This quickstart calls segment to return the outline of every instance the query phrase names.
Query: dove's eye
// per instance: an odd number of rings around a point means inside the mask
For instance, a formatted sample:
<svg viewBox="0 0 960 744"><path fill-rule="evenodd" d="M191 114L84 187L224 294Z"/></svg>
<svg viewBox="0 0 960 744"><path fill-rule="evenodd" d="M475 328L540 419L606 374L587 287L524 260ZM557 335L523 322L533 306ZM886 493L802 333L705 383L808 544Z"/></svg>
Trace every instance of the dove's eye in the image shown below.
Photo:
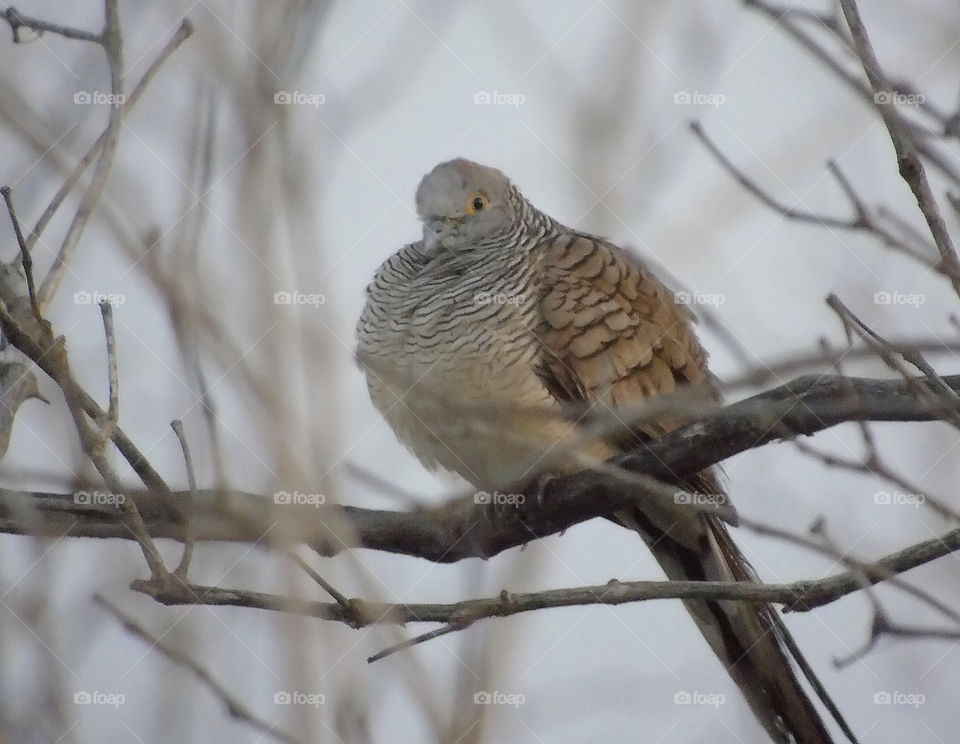
<svg viewBox="0 0 960 744"><path fill-rule="evenodd" d="M489 205L489 200L483 192L477 192L471 196L467 204L466 213L470 215L476 215L485 209Z"/></svg>

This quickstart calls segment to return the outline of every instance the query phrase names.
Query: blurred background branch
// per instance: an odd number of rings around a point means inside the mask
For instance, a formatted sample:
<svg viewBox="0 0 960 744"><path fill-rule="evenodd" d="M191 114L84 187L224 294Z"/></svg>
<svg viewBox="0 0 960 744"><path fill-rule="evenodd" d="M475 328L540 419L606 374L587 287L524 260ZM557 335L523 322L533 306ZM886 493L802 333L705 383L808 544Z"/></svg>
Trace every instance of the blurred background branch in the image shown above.
<svg viewBox="0 0 960 744"><path fill-rule="evenodd" d="M23 536L0 540L0 682L10 693L0 705L0 736L18 741L80 738L208 741L212 732L251 743L267 732L302 741L439 741L616 739L639 728L675 742L700 741L703 728L748 742L755 733L733 699L715 707L679 704L676 696L696 690L724 697L673 603L648 598L761 597L812 612L791 626L818 665L839 657L844 668L826 673L858 730L883 730L891 740L950 740L957 594L951 589L958 530L956 401L960 323L955 317L958 100L960 13L954 4L924 0L915 8L886 3L630 3L444 6L411 0L376 8L333 2L150 4L38 1L26 14L9 7L0 13L18 43L0 45L0 132L10 215L23 224L0 262L0 531ZM370 409L353 363L352 330L365 283L380 260L417 234L412 189L432 164L458 154L502 167L540 204L582 230L633 243L643 258L698 290L679 294L706 318L704 337L732 405L661 400L698 420L604 470L523 487L519 506L491 506L413 465ZM743 543L764 582L738 585L628 581L660 569L603 516L629 499L685 497L654 479L724 461L739 508ZM319 573L289 554L301 542L323 553ZM89 601L132 583L136 590L107 601L114 625ZM397 623L438 622L428 634L409 638ZM96 690L129 698L122 705L93 705ZM893 690L931 704L883 704ZM370 671L363 660L415 646ZM499 690L517 705L486 704ZM597 436L621 423L597 419ZM53 405L22 404L46 393ZM106 330L94 308L110 307Z"/></svg>

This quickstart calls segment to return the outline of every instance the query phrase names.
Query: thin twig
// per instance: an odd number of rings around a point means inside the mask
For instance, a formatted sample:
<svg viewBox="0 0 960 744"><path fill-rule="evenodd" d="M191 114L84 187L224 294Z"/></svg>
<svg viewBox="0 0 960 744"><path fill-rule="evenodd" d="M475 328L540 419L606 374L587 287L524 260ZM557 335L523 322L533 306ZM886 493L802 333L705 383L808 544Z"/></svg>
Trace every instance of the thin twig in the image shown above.
<svg viewBox="0 0 960 744"><path fill-rule="evenodd" d="M841 669L862 658L875 647L880 638L885 635L908 639L960 641L960 631L943 628L908 626L893 623L882 610L874 612L870 633L866 642L861 648L844 657L834 658L834 664L837 668Z"/></svg>
<svg viewBox="0 0 960 744"><path fill-rule="evenodd" d="M192 457L183 429L182 423L178 418L170 424L177 437L181 447L187 474L190 491L184 512L184 547L180 562L175 570L174 575L183 580L187 580L189 565L192 558L194 543L194 537L191 527L193 512L198 490Z"/></svg>
<svg viewBox="0 0 960 744"><path fill-rule="evenodd" d="M108 122L103 145L91 179L80 200L77 210L51 267L40 286L38 300L41 310L47 309L66 272L68 263L99 200L117 150L124 102L123 87L123 49L118 10L118 0L105 0L105 17L103 30L96 40L102 47L106 56L110 74L113 103L109 108Z"/></svg>
<svg viewBox="0 0 960 744"><path fill-rule="evenodd" d="M755 369L738 376L723 379L724 390L731 390L745 388L751 389L785 379L806 371L814 370L835 371L839 370L839 363L844 360L853 361L876 358L876 353L872 348L865 346L851 348L845 348L828 352L824 351L796 354L780 359L762 363ZM942 340L924 340L893 338L890 343L898 348L909 349L929 354L960 354L960 343L946 343Z"/></svg>
<svg viewBox="0 0 960 744"><path fill-rule="evenodd" d="M468 626L463 626L455 624L449 624L440 628L430 631L388 647L373 655L367 658L367 662L372 663L384 658L395 653L436 638L445 635L462 630Z"/></svg>
<svg viewBox="0 0 960 744"><path fill-rule="evenodd" d="M720 149L705 132L699 121L692 121L689 126L692 131L704 144L715 158L743 187L764 204L777 213L795 221L842 229L860 229L865 226L856 219L846 219L827 216L793 208L781 203L761 188L732 162Z"/></svg>
<svg viewBox="0 0 960 744"><path fill-rule="evenodd" d="M905 219L884 205L880 205L877 209L877 213L879 217L892 223L896 228L909 237L912 242L923 247L932 254L936 250L936 246L919 230ZM917 256L923 256L922 252Z"/></svg>
<svg viewBox="0 0 960 744"><path fill-rule="evenodd" d="M940 401L943 413L943 420L960 429L960 397L933 368L922 355L915 351L898 349L871 328L855 314L834 294L830 294L826 300L827 305L835 312L847 328L874 348L882 360L911 383L918 396L931 400ZM926 376L929 385L924 385L901 364L897 356L901 357L920 371Z"/></svg>
<svg viewBox="0 0 960 744"><path fill-rule="evenodd" d="M119 382L116 343L116 338L112 305L106 300L99 302L103 322L108 364L108 388L109 402L104 424L104 429L108 436L117 425L119 416Z"/></svg>
<svg viewBox="0 0 960 744"><path fill-rule="evenodd" d="M35 318L38 322L42 321L37 301L34 280L32 256L23 235L19 219L13 204L10 186L3 186L0 191L5 201L10 219L13 226L18 245L21 262L26 282L31 308Z"/></svg>
<svg viewBox="0 0 960 744"><path fill-rule="evenodd" d="M9 24L13 33L14 44L23 42L19 35L20 29L26 28L38 34L45 32L51 32L67 38L88 42L101 43L102 35L26 16L11 6L0 12L0 17Z"/></svg>
<svg viewBox="0 0 960 744"><path fill-rule="evenodd" d="M106 414L94 398L81 388L71 376L62 339L54 339L47 324L39 326L38 338L23 327L0 301L0 326L11 343L63 388L68 386L86 415L97 421L106 419ZM176 519L177 511L173 503L172 493L163 479L129 437L117 426L111 433L111 439L147 488L155 492L165 505L165 510Z"/></svg>
<svg viewBox="0 0 960 744"><path fill-rule="evenodd" d="M940 254L941 263L951 268L951 281L955 292L960 298L960 276L955 272L960 264L952 241L929 182L914 139L895 106L878 101L877 106L885 124L896 153L899 171L902 177L912 190ZM891 93L891 88L883 76L879 63L861 17L855 0L840 0L844 15L865 73L875 96Z"/></svg>
<svg viewBox="0 0 960 744"><path fill-rule="evenodd" d="M104 480L111 493L118 499L119 514L122 524L139 544L154 579L159 582L167 581L169 577L155 544L147 529L134 500L126 497L121 483L104 451L106 440L100 431L95 433L88 420L83 391L70 373L69 364L63 339L51 339L46 347L40 346L17 322L2 303L0 303L0 325L16 347L36 362L60 387L75 425L82 448ZM93 418L98 421L104 420L105 415L99 407L95 405L97 415ZM114 427L112 438L119 427Z"/></svg>
<svg viewBox="0 0 960 744"><path fill-rule="evenodd" d="M623 487L622 482L603 473L580 472L552 479L541 488L530 491L522 504L494 516L491 509L476 503L472 494L432 506L400 511L378 510L332 505L277 510L270 497L220 489L200 489L191 526L197 540L260 542L267 531L278 525L291 542L304 542L324 555L334 555L357 546L448 563L471 557L489 557L541 537L555 534L589 519L609 514L645 498L642 490ZM619 467L664 478L681 479L736 455L775 441L809 435L849 421L939 421L941 405L916 398L911 382L842 377L817 374L798 378L788 384L716 410L611 461ZM131 538L112 518L74 505L72 495L0 490L0 532ZM149 521L151 536L183 539L183 519L177 502L189 498L189 492L162 496L157 492L127 490L127 496L136 501ZM956 533L925 547L926 556L940 557L952 551ZM960 375L942 378L955 390L960 390ZM36 515L25 521L23 514Z"/></svg>
<svg viewBox="0 0 960 744"><path fill-rule="evenodd" d="M501 592L499 596L445 604L393 604L354 599L332 602L319 602L243 590L194 585L184 586L158 586L150 582L134 582L131 588L146 593L163 604L233 606L284 612L344 623L356 628L377 624L442 623L444 627L394 647L390 652L469 626L481 619L509 616L549 608L594 605L614 605L662 599L702 599L771 602L797 612L807 612L878 583L888 582L935 608L956 622L960 622L960 615L939 601L903 581L898 575L921 564L916 561L925 552L917 545L869 563L857 561L830 545L759 523L750 522L749 526L760 534L777 537L831 556L848 567L848 571L820 579L796 581L788 584L765 584L752 582L648 581L624 582L614 580L602 585L521 593ZM954 530L953 548L960 546L960 530ZM370 661L387 654L381 652Z"/></svg>
<svg viewBox="0 0 960 744"><path fill-rule="evenodd" d="M927 504L942 517L955 521L960 522L960 513L897 474L885 464L875 450L870 451L862 460L846 459L834 454L820 451L803 442L798 441L793 444L802 454L822 462L825 466L878 477L900 489L903 494L913 497L922 504ZM866 431L866 423L858 422L861 426L861 431Z"/></svg>
<svg viewBox="0 0 960 744"><path fill-rule="evenodd" d="M869 563L853 559L845 552L818 541L775 526L752 520L744 520L743 526L760 535L776 538L827 555L847 567L849 571L845 576L851 584L850 592L878 583L886 582L932 607L960 625L960 614L937 598L902 580L898 575L901 571L891 567L891 555L885 559ZM817 534L816 522L811 533ZM802 597L800 601L805 603L806 597Z"/></svg>
<svg viewBox="0 0 960 744"><path fill-rule="evenodd" d="M945 263L925 254L922 249L897 237L876 219L853 187L850 181L834 161L828 161L828 168L846 196L854 213L853 217L844 219L788 207L762 188L728 158L705 132L699 122L692 122L690 126L695 135L702 141L712 155L728 173L750 193L767 207L785 218L798 222L851 231L861 231L872 235L888 248L895 250L952 279L960 279L960 268ZM929 247L922 237L918 242L923 249Z"/></svg>
<svg viewBox="0 0 960 744"><path fill-rule="evenodd" d="M114 616L126 630L144 641L151 649L155 649L172 662L192 673L224 706L231 717L276 740L290 744L299 744L298 740L278 729L275 724L269 724L252 714L243 703L231 693L192 657L166 643L159 637L153 635L139 623L100 594L94 594L94 602Z"/></svg>
<svg viewBox="0 0 960 744"><path fill-rule="evenodd" d="M328 582L314 569L295 553L291 551L287 551L287 556L313 580L319 585L339 604L347 611L351 611L352 609L349 599L335 588Z"/></svg>
<svg viewBox="0 0 960 744"><path fill-rule="evenodd" d="M743 0L744 4L765 14L825 66L845 84L865 103L873 108L877 106L874 91L857 76L847 70L844 61L839 60L805 29L795 22L789 13L784 14L781 9L761 0ZM960 172L952 162L935 150L931 144L923 140L918 140L916 145L920 154L927 159L945 175L956 183L960 184ZM928 132L905 120L904 124L912 131L924 134ZM844 33L844 52L852 50L852 40ZM888 81L889 87L899 92L903 85ZM929 113L929 107L923 107ZM830 35L837 36L832 31ZM944 120L941 125L947 125Z"/></svg>
<svg viewBox="0 0 960 744"><path fill-rule="evenodd" d="M27 239L27 245L31 250L47 225L84 172L100 151L109 138L111 131L108 127L76 164L41 215ZM165 61L193 32L193 27L189 20L184 19L177 31L160 52L134 87L124 103L125 110L129 111L138 101Z"/></svg>

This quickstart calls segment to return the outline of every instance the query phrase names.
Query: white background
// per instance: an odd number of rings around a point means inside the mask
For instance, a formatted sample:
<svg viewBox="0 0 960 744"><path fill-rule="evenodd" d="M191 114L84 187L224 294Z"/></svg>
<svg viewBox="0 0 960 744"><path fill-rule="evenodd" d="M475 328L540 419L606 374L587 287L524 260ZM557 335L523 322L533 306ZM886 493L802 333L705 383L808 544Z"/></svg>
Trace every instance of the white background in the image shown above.
<svg viewBox="0 0 960 744"><path fill-rule="evenodd" d="M412 197L420 177L438 162L460 155L503 169L536 205L563 222L630 246L677 285L722 298L711 310L749 352L754 366L817 350L821 336L841 346L843 330L823 300L831 291L886 336L952 341L956 297L928 270L858 234L785 221L737 186L689 131L696 118L730 158L787 205L844 218L851 209L825 165L834 158L870 206L886 203L914 225L922 224L878 115L764 16L733 2L491 2L467 6L405 0L312 6L305 3L122 3L128 90L186 14L197 28L124 121L104 211L90 224L49 318L66 337L75 375L101 401L106 395L105 359L98 308L74 302L76 292L116 292L122 425L174 488L187 487L171 419L183 418L203 486L215 483L216 469L202 407L149 266L164 266L189 305L215 319L225 332L199 331L193 342L210 386L228 485L268 495L282 487L326 494L327 501L390 509L410 506L355 474L362 467L427 503L465 491L462 482L425 472L377 416L351 357L364 286L381 260L419 234ZM227 717L217 699L90 602L101 591L165 640L189 652L257 715L306 741L761 742L767 739L678 602L580 607L491 620L368 666L365 657L426 627L359 630L252 610L163 607L125 588L146 570L133 542L50 541L0 537L0 720L11 741L69 741L261 741L259 732ZM958 652L950 642L883 639L867 656L839 671L831 662L862 647L872 615L867 597L856 595L786 621L862 741L954 742ZM346 595L386 601L443 602L520 591L662 577L637 536L597 520L490 560L444 565L362 551L311 562ZM30 227L63 179L59 162L72 166L106 123L106 106L74 104L75 92L110 90L101 49L48 34L27 45L0 42L1 182L12 185L24 222ZM875 502L887 483L830 469L780 443L738 456L725 464L735 502L743 515L801 533L823 515L831 540L857 558L870 559L945 532L950 525L923 507ZM960 12L952 3L869 0L861 9L885 71L912 81L946 111L956 105ZM51 405L25 404L0 473L0 485L66 491L86 473L61 396L43 379ZM955 505L957 434L943 423L875 426L885 460L921 487ZM201 546L190 574L198 582L327 599L308 579L260 546ZM823 577L841 568L825 557L739 530L735 536L765 581ZM99 3L22 2L20 11L95 31L103 20ZM908 579L954 605L956 561L952 556L907 574ZM922 625L943 623L929 608L888 587L875 591L894 620ZM848 458L861 453L857 430L846 426L816 436L812 444ZM730 379L745 370L716 333L702 332L717 376ZM213 134L210 189L200 196L190 175L207 121ZM39 271L47 269L69 221L67 211L52 223L35 253ZM276 307L275 290L323 294L320 306ZM324 695L320 707L274 705L278 689ZM123 705L73 705L75 691L123 693ZM521 706L472 704L478 689L522 696ZM922 306L878 306L874 293L922 294ZM921 706L874 704L883 692L924 696ZM674 704L678 691L716 696L718 706ZM323 104L276 105L276 91L297 92ZM510 96L520 104L475 104L477 92ZM846 372L887 375L881 364L850 364ZM137 239L153 229L164 237L147 250ZM699 94L701 103L675 104L677 93ZM940 372L957 372L956 359L940 357ZM196 218L199 237L191 243L183 229ZM14 256L9 230L3 260Z"/></svg>

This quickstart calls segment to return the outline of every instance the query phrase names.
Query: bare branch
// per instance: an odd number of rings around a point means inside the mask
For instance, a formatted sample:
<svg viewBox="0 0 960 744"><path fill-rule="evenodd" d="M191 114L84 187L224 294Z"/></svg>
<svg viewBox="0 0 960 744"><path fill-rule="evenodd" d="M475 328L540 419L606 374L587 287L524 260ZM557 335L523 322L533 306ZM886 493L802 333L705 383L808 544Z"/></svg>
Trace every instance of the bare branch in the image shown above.
<svg viewBox="0 0 960 744"><path fill-rule="evenodd" d="M895 106L879 101L877 107L883 119L896 152L900 174L912 190L939 252L942 264L951 268L951 280L955 292L960 297L960 277L955 273L960 264L951 238L930 185L914 139ZM866 30L864 26L855 0L839 0L857 53L876 99L878 95L891 93L891 87L885 79Z"/></svg>
<svg viewBox="0 0 960 744"><path fill-rule="evenodd" d="M107 433L117 425L119 413L119 385L116 348L116 337L113 317L112 306L109 302L103 301L99 303L103 322L108 364L108 389L109 401L104 426Z"/></svg>
<svg viewBox="0 0 960 744"><path fill-rule="evenodd" d="M368 663L372 663L398 652L441 636L449 634L463 629L468 626L463 626L455 624L448 624L440 628L424 633L413 638L402 641L379 652L367 658Z"/></svg>
<svg viewBox="0 0 960 744"><path fill-rule="evenodd" d="M730 160L709 137L698 122L691 122L691 129L725 170L752 195L773 211L787 219L798 222L851 231L861 231L872 235L886 247L902 253L951 279L960 279L960 268L927 255L924 251L929 245L913 231L908 231L913 243L900 239L878 221L859 196L849 180L834 161L828 161L828 168L846 195L854 213L852 217L844 219L788 207L766 191L736 166ZM902 219L894 216L890 210L881 207L877 212L887 215L901 227L905 224Z"/></svg>
<svg viewBox="0 0 960 744"><path fill-rule="evenodd" d="M874 349L883 361L906 380L913 388L918 397L940 402L943 420L960 429L960 397L940 376L918 351L898 349L872 329L843 304L836 295L830 294L826 301L829 307L836 312L847 329L863 340ZM928 385L921 384L917 378L913 378L897 357L901 357L925 375Z"/></svg>
<svg viewBox="0 0 960 744"><path fill-rule="evenodd" d="M297 555L291 551L288 551L287 556L330 595L345 611L349 612L353 610L348 599L328 582L316 571Z"/></svg>
<svg viewBox="0 0 960 744"><path fill-rule="evenodd" d="M17 362L0 363L0 460L2 460L7 451L16 415L21 404L29 399L34 398L49 403L40 393L36 377L27 365Z"/></svg>
<svg viewBox="0 0 960 744"><path fill-rule="evenodd" d="M748 191L755 197L771 209L786 218L800 222L810 223L822 226L843 229L864 229L863 214L858 214L854 219L846 219L827 216L792 208L782 204L760 187L742 171L734 165L712 140L708 137L698 121L692 121L689 126L693 132L727 171Z"/></svg>
<svg viewBox="0 0 960 744"><path fill-rule="evenodd" d="M99 137L74 167L38 220L26 241L29 249L33 247L47 225L86 169L108 141L111 131L108 127ZM125 110L129 111L138 101L165 61L193 32L192 24L185 19L174 35L157 56L131 91L124 103Z"/></svg>
<svg viewBox="0 0 960 744"><path fill-rule="evenodd" d="M11 6L0 12L0 16L9 24L12 31L14 43L20 43L24 40L19 36L20 29L26 28L36 33L51 32L67 38L89 42L102 43L102 35L26 16Z"/></svg>
<svg viewBox="0 0 960 744"><path fill-rule="evenodd" d="M96 594L93 601L114 616L125 629L145 642L175 664L191 672L225 707L231 717L248 725L264 735L288 744L299 744L298 740L255 716L231 693L194 659L169 645L146 630L143 626L101 595Z"/></svg>
<svg viewBox="0 0 960 744"><path fill-rule="evenodd" d="M66 386L76 398L84 413L96 421L104 421L106 414L96 401L78 385L70 374L63 339L55 339L48 323L44 321L28 332L4 305L0 301L0 327L13 345L55 381L62 389ZM167 512L175 518L176 512L172 506L171 492L163 479L118 425L111 433L110 437L121 453L146 486L168 503Z"/></svg>
<svg viewBox="0 0 960 744"><path fill-rule="evenodd" d="M119 501L119 514L113 511L113 518L119 522L139 544L152 574L157 581L166 580L167 573L159 553L133 499L123 497L124 490L105 452L105 439L101 432L95 432L86 417L84 399L85 394L70 373L68 359L63 339L44 338L45 348L39 346L9 313L4 305L0 302L0 325L17 348L31 356L27 351L33 351L38 355L32 358L51 376L61 389L76 428L82 448L104 480L109 489ZM50 336L49 324L40 324L45 336ZM97 405L99 416L93 417L99 422L106 417Z"/></svg>
<svg viewBox="0 0 960 744"><path fill-rule="evenodd" d="M35 318L39 323L42 319L37 302L34 282L32 257L22 232L21 225L12 201L12 194L9 186L0 187L0 193L5 201L10 219L14 229L20 253L21 263L26 282L31 309Z"/></svg>
<svg viewBox="0 0 960 744"><path fill-rule="evenodd" d="M761 12L775 22L844 83L865 103L872 107L876 107L875 93L868 84L864 84L859 77L851 72L805 28L796 23L792 13L762 0L743 0L744 4ZM953 163L936 150L932 144L924 139L918 139L915 143L919 153L926 158L945 175L956 183L960 184L960 172ZM842 38L844 52L852 51L854 45L847 32L838 35L838 24L828 28L831 36ZM909 94L909 86L891 81L886 81L890 89ZM926 136L933 133L925 129L904 120L905 125L918 134ZM948 131L948 121L942 118L939 122L944 132ZM932 107L924 105L923 109L928 113L933 113Z"/></svg>
<svg viewBox="0 0 960 744"><path fill-rule="evenodd" d="M374 510L328 505L319 507L286 505L280 510L269 498L240 492L199 489L190 526L196 540L260 542L266 530L274 525L325 555L333 555L353 546L416 556L436 562L453 562L470 557L488 557L538 538L548 536L595 517L606 515L648 496L644 489L627 485L607 471L577 473L551 480L515 508L498 511L467 496L439 506L405 511ZM917 400L914 384L929 385L925 379L917 382L811 375L704 415L697 420L612 461L617 467L663 480L675 480L700 471L731 456L773 441L808 435L848 421L936 421L941 414L939 401ZM72 495L0 490L0 532L130 538L112 514L74 504ZM127 490L126 495L137 503L152 536L184 540L182 506L190 492L173 493L170 502L147 492ZM953 551L960 533L950 533L927 548L929 561ZM960 390L960 375L941 378L954 390Z"/></svg>
<svg viewBox="0 0 960 744"><path fill-rule="evenodd" d="M347 598L344 602L321 602L244 590L195 585L160 585L147 581L136 581L130 587L168 605L192 605L233 606L289 613L343 623L355 628L378 624L441 623L461 630L482 619L509 616L548 608L597 605L614 605L662 599L759 601L782 605L788 611L807 612L836 601L868 586L890 580L911 569L933 560L931 549L940 540L932 540L891 554L870 563L861 563L846 559L856 567L829 577L778 584L734 581L726 582L676 581L611 581L606 584L523 593L501 592L498 596L451 603L386 603ZM960 548L960 529L942 538L955 550Z"/></svg>
<svg viewBox="0 0 960 744"><path fill-rule="evenodd" d="M96 40L104 49L110 73L113 104L109 108L109 117L103 145L91 179L86 189L52 266L40 286L38 300L41 311L49 305L66 271L68 263L99 200L117 150L124 102L123 87L123 52L118 10L118 0L105 0L105 18L103 30Z"/></svg>
<svg viewBox="0 0 960 744"><path fill-rule="evenodd" d="M192 514L197 492L197 483L191 453L183 429L182 422L178 420L171 421L171 426L180 444L182 450L190 488L186 511L184 515L185 532L184 539L184 548L180 562L174 573L181 580L186 581L193 550L194 540L193 534L190 528Z"/></svg>
<svg viewBox="0 0 960 744"><path fill-rule="evenodd" d="M858 660L862 659L868 652L872 650L883 635L888 635L901 638L924 639L932 639L954 641L960 639L960 631L943 628L924 628L917 626L907 626L893 623L883 611L878 611L874 614L869 636L863 647L847 656L834 659L834 663L837 668L843 668Z"/></svg>

